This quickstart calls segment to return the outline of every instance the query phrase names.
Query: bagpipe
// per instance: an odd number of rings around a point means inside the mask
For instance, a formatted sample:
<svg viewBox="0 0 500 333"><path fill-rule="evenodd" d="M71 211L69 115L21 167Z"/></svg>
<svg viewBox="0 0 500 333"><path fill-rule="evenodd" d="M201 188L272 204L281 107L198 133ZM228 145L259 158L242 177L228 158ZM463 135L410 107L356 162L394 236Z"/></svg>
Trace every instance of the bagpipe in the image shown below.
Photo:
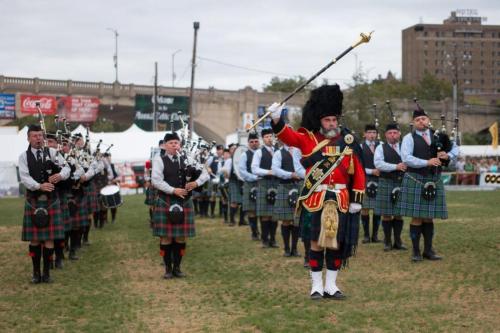
<svg viewBox="0 0 500 333"><path fill-rule="evenodd" d="M48 182L49 177L60 172L63 166L60 166L53 162L51 158L49 149L47 141L47 133L44 116L41 110L40 106L40 102L36 101L36 107L39 117L39 122L43 133L42 166L42 176L43 182Z"/></svg>

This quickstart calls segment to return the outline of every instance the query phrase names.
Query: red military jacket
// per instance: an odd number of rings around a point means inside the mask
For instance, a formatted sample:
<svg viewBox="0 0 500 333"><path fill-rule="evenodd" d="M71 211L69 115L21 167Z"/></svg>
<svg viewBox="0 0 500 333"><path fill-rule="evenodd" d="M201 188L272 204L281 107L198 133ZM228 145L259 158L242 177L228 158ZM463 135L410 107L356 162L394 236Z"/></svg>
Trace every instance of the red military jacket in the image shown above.
<svg viewBox="0 0 500 333"><path fill-rule="evenodd" d="M341 135L328 140L319 132L313 133L301 127L297 132L287 125L280 129L280 122L273 127L277 133L277 137L285 144L299 148L302 153L303 160L321 149L323 156L334 156L338 159L344 151L344 156L339 165L328 175L323 180L320 187L301 202L302 206L311 212L317 211L322 209L327 189L332 190L336 193L337 204L340 211L347 212L350 202L362 203L363 196L365 189L365 173L361 161L355 152L349 146L354 144L354 139L351 134ZM313 167L311 164L306 169L306 180Z"/></svg>

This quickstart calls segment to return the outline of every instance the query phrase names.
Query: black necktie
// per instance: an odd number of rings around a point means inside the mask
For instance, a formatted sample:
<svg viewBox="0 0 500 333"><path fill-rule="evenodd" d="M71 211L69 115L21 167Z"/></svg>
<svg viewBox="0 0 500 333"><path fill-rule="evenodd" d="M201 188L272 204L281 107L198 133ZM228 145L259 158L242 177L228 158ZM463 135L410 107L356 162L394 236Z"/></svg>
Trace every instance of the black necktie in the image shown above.
<svg viewBox="0 0 500 333"><path fill-rule="evenodd" d="M36 157L38 162L41 162L41 156L42 158L41 154L41 150L39 148L36 153Z"/></svg>

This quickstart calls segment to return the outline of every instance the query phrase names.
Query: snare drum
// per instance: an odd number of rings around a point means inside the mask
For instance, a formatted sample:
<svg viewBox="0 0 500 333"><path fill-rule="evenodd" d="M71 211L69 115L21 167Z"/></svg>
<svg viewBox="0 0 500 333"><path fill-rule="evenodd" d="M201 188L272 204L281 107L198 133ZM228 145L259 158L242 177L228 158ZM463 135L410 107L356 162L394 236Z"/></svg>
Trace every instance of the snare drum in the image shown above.
<svg viewBox="0 0 500 333"><path fill-rule="evenodd" d="M103 205L107 208L115 208L122 205L123 204L120 193L120 189L118 186L114 185L110 185L103 187L100 192Z"/></svg>

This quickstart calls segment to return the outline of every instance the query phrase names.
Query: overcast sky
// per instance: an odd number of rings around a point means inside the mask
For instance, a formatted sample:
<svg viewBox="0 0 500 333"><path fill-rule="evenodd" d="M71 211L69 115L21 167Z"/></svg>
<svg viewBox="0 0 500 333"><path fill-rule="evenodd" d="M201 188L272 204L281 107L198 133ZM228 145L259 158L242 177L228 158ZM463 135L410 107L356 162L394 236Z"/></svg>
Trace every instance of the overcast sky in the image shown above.
<svg viewBox="0 0 500 333"><path fill-rule="evenodd" d="M322 77L344 85L349 84L356 67L356 58L371 79L390 70L401 78L401 30L418 23L441 23L454 9L475 8L480 16L489 18L486 24L500 25L500 6L498 0L454 1L443 0L405 1L355 1L291 1L180 0L176 1L80 0L0 0L1 30L0 75L93 81L113 82L115 77L113 64L114 34L106 28L118 29L119 34L118 43L119 81L123 83L153 84L154 61L159 62L159 84L166 86L172 85L172 54L177 50L182 50L175 55L176 86L185 87L190 85L190 64L193 42L193 21L200 21L197 56L219 62L198 59L195 84L197 88L239 89L249 85L258 90L271 79L274 73L283 77L298 75L309 77L358 39L359 33L375 30L372 41L357 48L328 70ZM245 70L220 63L249 68Z"/></svg>

